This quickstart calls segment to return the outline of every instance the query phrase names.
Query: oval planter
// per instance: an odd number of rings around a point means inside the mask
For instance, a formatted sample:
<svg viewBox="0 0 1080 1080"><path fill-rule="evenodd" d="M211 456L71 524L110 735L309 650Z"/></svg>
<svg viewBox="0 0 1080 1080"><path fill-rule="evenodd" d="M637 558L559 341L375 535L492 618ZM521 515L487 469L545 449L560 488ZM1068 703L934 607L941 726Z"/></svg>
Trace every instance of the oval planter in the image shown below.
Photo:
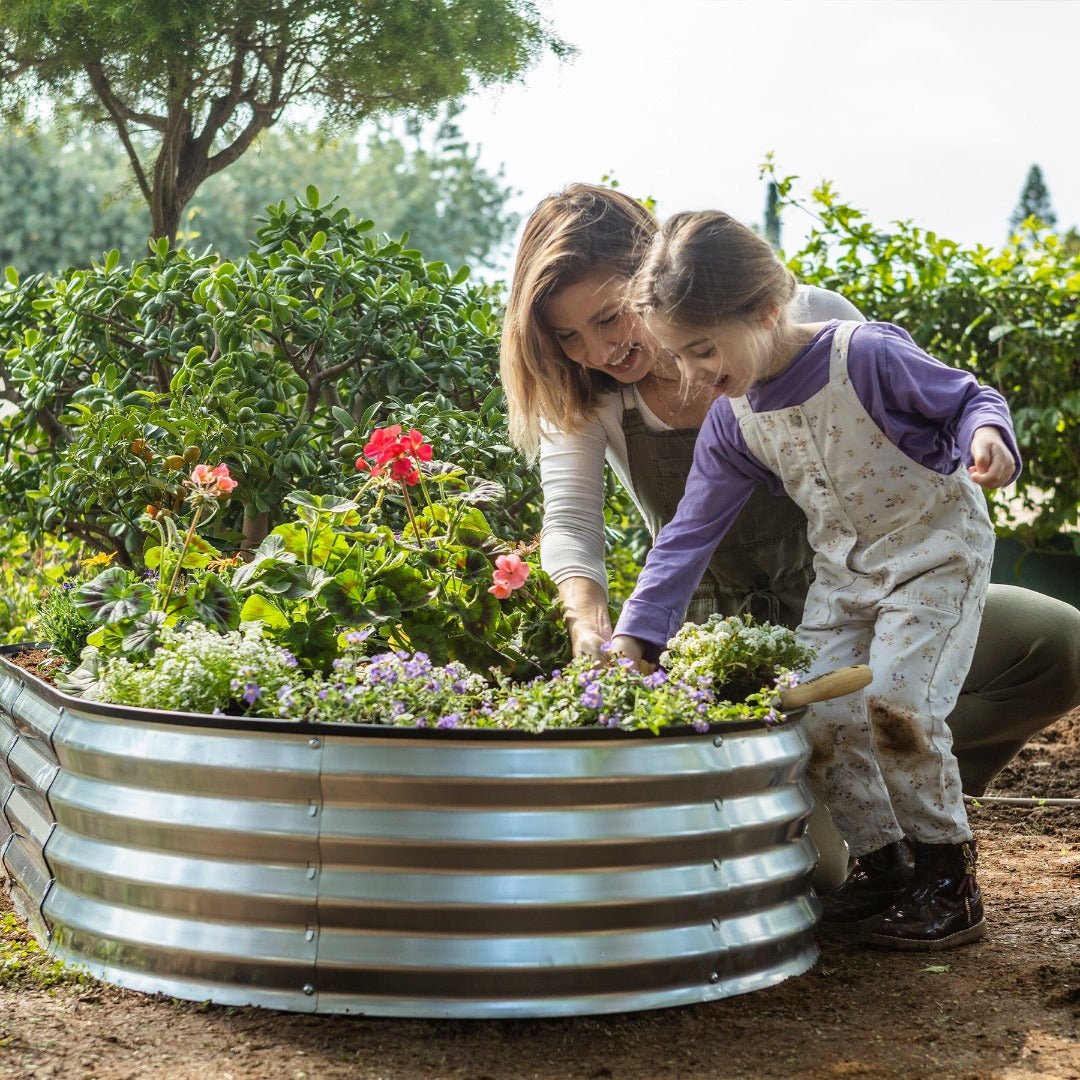
<svg viewBox="0 0 1080 1080"><path fill-rule="evenodd" d="M688 728L662 734L575 730L544 733L411 729L232 718L104 705L67 696L5 659L17 648L0 648L0 855L17 909L52 953L113 984L187 999L311 1012L421 1017L539 1017L635 1010L699 1002L763 988L808 969L818 956L813 932L820 910L809 884L817 853L804 829L813 802L802 780L808 749L796 717L774 727L727 725L702 735Z"/></svg>

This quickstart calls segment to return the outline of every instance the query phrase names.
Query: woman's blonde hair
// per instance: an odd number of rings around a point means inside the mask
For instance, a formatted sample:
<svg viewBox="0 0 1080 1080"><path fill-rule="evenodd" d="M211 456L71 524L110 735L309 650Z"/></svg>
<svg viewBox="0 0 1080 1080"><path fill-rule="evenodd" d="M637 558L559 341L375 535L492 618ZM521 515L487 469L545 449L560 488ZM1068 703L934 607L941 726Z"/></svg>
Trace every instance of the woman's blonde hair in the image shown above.
<svg viewBox="0 0 1080 1080"><path fill-rule="evenodd" d="M575 184L543 200L528 218L518 250L503 325L500 360L501 379L507 398L510 439L529 456L535 456L539 446L541 418L564 431L579 431L605 392L616 387L616 381L602 372L588 369L569 360L545 322L545 307L556 292L599 272L629 282L658 227L646 207L618 191L585 184Z"/></svg>
<svg viewBox="0 0 1080 1080"><path fill-rule="evenodd" d="M646 318L654 314L671 324L689 330L701 329L738 318L754 331L755 363L762 366L775 342L789 334L797 281L766 241L733 217L720 211L681 212L667 219L656 234L627 292L627 305ZM776 310L778 318L768 331L761 329L761 318Z"/></svg>

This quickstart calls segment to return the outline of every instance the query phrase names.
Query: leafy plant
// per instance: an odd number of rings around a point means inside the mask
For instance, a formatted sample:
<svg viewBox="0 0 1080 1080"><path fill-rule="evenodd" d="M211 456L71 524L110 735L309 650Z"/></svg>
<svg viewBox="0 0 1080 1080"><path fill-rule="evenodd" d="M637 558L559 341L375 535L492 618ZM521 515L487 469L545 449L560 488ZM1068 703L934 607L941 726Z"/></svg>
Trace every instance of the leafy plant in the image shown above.
<svg viewBox="0 0 1080 1080"><path fill-rule="evenodd" d="M227 712L277 715L277 693L296 678L297 658L265 638L260 625L252 623L242 629L221 633L194 620L181 628L163 627L154 650L138 660L117 654L92 656L97 676L85 695L92 699L150 708L215 713Z"/></svg>
<svg viewBox="0 0 1080 1080"><path fill-rule="evenodd" d="M87 643L110 651L129 655L148 652L155 647L165 626L187 619L226 630L239 624L239 605L234 592L211 567L220 553L197 538L196 529L214 516L220 503L236 486L226 465L196 464L183 484L189 489L184 501L191 505L191 519L182 535L171 512L149 505L143 518L158 530L160 542L147 562L155 569L140 578L123 567L110 567L79 587L72 598L78 611L97 626L87 635ZM200 572L180 578L185 569L196 569ZM183 467L184 459L180 456L170 467ZM190 459L199 456L196 448Z"/></svg>
<svg viewBox="0 0 1080 1080"><path fill-rule="evenodd" d="M346 463L361 453L354 429L366 430L377 413L400 412L405 421L436 433L465 470L506 478L501 504L488 504L488 516L500 529L536 527L538 480L507 445L501 391L497 389L498 317L492 290L466 284L467 268L455 272L371 231L371 222L357 219L310 188L291 210L283 202L270 207L252 252L236 263L172 248L163 239L139 262L122 266L118 253L53 279L19 276L10 267L0 291L0 377L13 407L0 421L0 509L9 525L35 543L51 532L117 558L117 566L142 568L142 506L171 506L184 493L161 472L161 462L198 445L205 460L226 461L242 488L214 524L223 541L252 550L284 517L286 493L299 489L345 497L354 481Z"/></svg>
<svg viewBox="0 0 1080 1080"><path fill-rule="evenodd" d="M770 160L762 170L776 181L782 204L811 214L816 222L803 246L788 262L799 280L841 292L870 318L893 321L907 329L918 344L945 363L972 371L982 381L997 388L1009 401L1025 468L1015 487L992 497L999 525L1033 548L1070 529L1080 554L1080 396L1080 254L1033 219L1019 241L999 251L980 246L968 248L908 221L894 222L885 230L874 225L864 212L843 201L829 182L821 183L805 201L793 194L796 177L778 177Z"/></svg>
<svg viewBox="0 0 1080 1080"><path fill-rule="evenodd" d="M89 975L82 969L74 965L70 966L51 956L41 948L12 912L2 912L0 916L0 989L50 989L61 986L86 985L91 981Z"/></svg>
<svg viewBox="0 0 1080 1080"><path fill-rule="evenodd" d="M94 622L86 617L77 605L74 595L79 583L71 579L49 588L38 609L37 624L44 639L49 642L53 650L58 653L71 665L78 664L82 651L86 647L88 637L94 628Z"/></svg>
<svg viewBox="0 0 1080 1080"><path fill-rule="evenodd" d="M814 658L814 650L798 643L794 631L782 626L756 623L750 615L725 617L715 613L700 624L685 624L670 640L660 658L661 667L673 678L693 682L702 678L720 694L731 700L737 700L780 677L787 683L787 676L807 669Z"/></svg>
<svg viewBox="0 0 1080 1080"><path fill-rule="evenodd" d="M152 656L133 660L117 656L100 658L99 677L89 693L97 699L120 704L286 718L314 722L362 723L439 729L492 728L538 732L560 728L587 727L658 732L669 726L689 726L702 733L714 725L744 720L769 725L782 719L774 705L777 681L773 676L739 702L725 700L707 675L673 679L662 670L643 676L628 659L610 663L580 658L544 677L521 683L504 676L492 682L455 661L437 665L426 653L398 650L369 655L369 633L355 630L343 636L343 648L328 674L300 671L292 654L268 641L255 623L225 636L193 623L181 630L166 630Z"/></svg>
<svg viewBox="0 0 1080 1080"><path fill-rule="evenodd" d="M191 518L185 523L169 508L149 506L140 521L158 537L144 552L149 575L111 566L80 587L74 598L80 612L97 624L86 640L106 653L135 657L159 646L165 628L193 620L224 632L258 621L268 637L297 656L306 669L328 670L340 651L342 631L368 630L371 650L403 648L427 653L438 663L456 660L481 673L491 668L532 674L551 669L566 649L555 585L525 560L535 546L509 544L496 537L479 506L501 494L497 484L471 481L453 465L433 460L433 449L419 430L393 425L373 430L356 465L362 471L354 498L291 491L283 501L294 510L297 520L280 525L256 548L248 561L228 556L198 534L237 488L227 466L196 464L181 485ZM183 468L200 455L194 452L164 462L165 470Z"/></svg>

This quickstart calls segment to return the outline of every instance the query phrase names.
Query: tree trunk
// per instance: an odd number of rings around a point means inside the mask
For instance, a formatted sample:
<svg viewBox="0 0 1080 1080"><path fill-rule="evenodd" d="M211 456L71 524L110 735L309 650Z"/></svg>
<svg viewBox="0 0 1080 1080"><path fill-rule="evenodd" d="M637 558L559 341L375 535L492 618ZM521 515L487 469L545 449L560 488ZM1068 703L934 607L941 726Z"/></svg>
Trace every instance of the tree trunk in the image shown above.
<svg viewBox="0 0 1080 1080"><path fill-rule="evenodd" d="M250 555L268 534L269 530L269 512L252 513L251 507L245 507L245 511L242 529L242 554Z"/></svg>

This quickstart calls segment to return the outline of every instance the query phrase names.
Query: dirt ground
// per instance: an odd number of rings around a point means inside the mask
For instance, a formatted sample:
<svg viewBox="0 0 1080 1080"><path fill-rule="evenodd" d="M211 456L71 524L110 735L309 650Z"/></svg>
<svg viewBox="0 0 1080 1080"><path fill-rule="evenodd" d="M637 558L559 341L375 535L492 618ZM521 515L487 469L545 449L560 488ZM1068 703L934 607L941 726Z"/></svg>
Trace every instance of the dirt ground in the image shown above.
<svg viewBox="0 0 1080 1080"><path fill-rule="evenodd" d="M0 984L0 1078L77 1078L81 1080L339 1080L715 1080L764 1077L971 1080L1080 1080L1080 809L1052 807L1020 808L982 803L969 809L981 847L980 873L991 931L984 941L953 952L915 956L862 950L841 938L822 940L822 959L809 973L767 990L706 1005L602 1017L537 1021L430 1021L321 1017L197 1005L91 985ZM1080 713L1078 709L1028 745L989 793L1000 796L1080 797ZM11 911L0 891L0 921Z"/></svg>

